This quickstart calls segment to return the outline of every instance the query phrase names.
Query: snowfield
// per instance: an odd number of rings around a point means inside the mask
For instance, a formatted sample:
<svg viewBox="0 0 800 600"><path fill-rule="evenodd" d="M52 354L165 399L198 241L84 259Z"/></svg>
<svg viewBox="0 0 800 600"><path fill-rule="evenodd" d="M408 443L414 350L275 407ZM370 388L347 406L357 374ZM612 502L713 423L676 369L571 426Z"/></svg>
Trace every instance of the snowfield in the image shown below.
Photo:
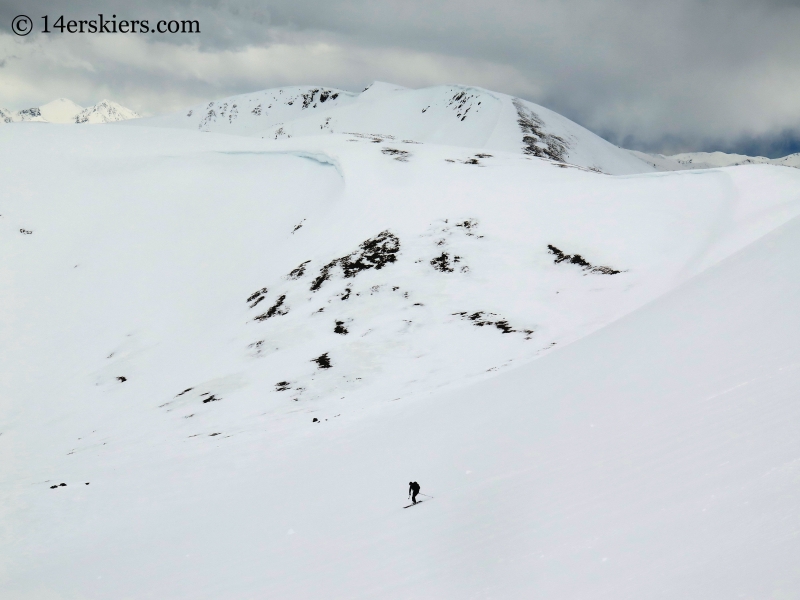
<svg viewBox="0 0 800 600"><path fill-rule="evenodd" d="M799 332L800 170L761 165L663 172L546 109L496 93L457 86L410 90L378 83L361 95L320 88L283 88L220 101L179 114L86 129L11 123L0 129L0 580L3 599L463 598L664 599L794 598L800 596L800 543ZM421 483L423 504L403 510L410 480Z"/></svg>

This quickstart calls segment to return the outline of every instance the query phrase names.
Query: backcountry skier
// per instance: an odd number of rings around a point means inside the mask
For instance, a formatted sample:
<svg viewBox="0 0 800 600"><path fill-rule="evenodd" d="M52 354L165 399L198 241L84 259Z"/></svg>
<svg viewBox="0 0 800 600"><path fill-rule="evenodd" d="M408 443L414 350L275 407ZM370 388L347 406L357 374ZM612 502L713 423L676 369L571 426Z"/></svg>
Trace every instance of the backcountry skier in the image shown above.
<svg viewBox="0 0 800 600"><path fill-rule="evenodd" d="M409 495L411 498L413 504L417 503L416 497L420 491L420 485L416 482L409 482Z"/></svg>

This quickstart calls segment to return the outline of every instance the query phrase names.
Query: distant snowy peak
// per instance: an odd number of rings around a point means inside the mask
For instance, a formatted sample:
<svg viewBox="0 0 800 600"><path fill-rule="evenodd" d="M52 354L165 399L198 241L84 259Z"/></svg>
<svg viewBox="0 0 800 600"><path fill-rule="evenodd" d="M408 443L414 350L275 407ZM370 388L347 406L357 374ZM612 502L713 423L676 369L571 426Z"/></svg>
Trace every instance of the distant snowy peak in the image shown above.
<svg viewBox="0 0 800 600"><path fill-rule="evenodd" d="M359 94L341 90L312 86L279 88L232 97L196 106L182 112L143 120L137 124L155 126L189 128L205 131L277 139L335 134L373 137L375 142L403 140L523 154L613 174L629 174L653 171L651 164L612 144L566 118L541 106L510 96L471 86L456 85L411 89L376 81Z"/></svg>
<svg viewBox="0 0 800 600"><path fill-rule="evenodd" d="M737 154L729 154L721 152L715 152L711 153L703 152L685 153L666 157L673 160L687 168L709 168L733 166L752 164L770 164L783 166L800 167L800 152L780 158L774 159L760 156L754 157Z"/></svg>
<svg viewBox="0 0 800 600"><path fill-rule="evenodd" d="M122 106L115 102L107 100L103 100L94 106L82 110L75 118L75 123L108 123L140 118L138 114L132 110Z"/></svg>
<svg viewBox="0 0 800 600"><path fill-rule="evenodd" d="M41 122L67 124L98 123L107 123L139 118L137 113L112 101L104 100L93 106L84 108L68 99L61 98L41 106L15 111L0 108L0 123L31 122Z"/></svg>
<svg viewBox="0 0 800 600"><path fill-rule="evenodd" d="M68 99L60 98L44 105L39 108L40 115L43 120L52 123L74 123L77 116L84 108Z"/></svg>
<svg viewBox="0 0 800 600"><path fill-rule="evenodd" d="M669 156L632 151L637 156L652 165L660 171L674 171L716 168L756 164L765 164L800 168L800 152L780 158L772 159L760 156L755 157L751 156L718 152L707 152L685 153Z"/></svg>

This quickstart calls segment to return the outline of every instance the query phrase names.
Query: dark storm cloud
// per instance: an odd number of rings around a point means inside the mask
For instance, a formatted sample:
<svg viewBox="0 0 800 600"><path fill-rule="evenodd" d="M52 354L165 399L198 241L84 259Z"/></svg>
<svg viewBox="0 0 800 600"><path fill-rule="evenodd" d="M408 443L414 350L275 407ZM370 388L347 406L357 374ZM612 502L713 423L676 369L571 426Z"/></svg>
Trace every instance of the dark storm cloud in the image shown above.
<svg viewBox="0 0 800 600"><path fill-rule="evenodd" d="M136 3L69 0L42 3L31 17L63 14L70 18L90 18L100 12L130 19L199 19L203 33L199 36L152 36L136 42L155 48L139 62L97 50L87 59L93 66L80 74L89 84L101 85L120 100L135 97L145 110L155 111L158 89L172 95L172 103L241 92L272 85L315 83L355 88L378 78L391 77L398 83L410 86L457 82L481 85L530 99L563 114L619 143L652 151L757 148L774 153L779 148L795 148L800 121L800 0L743 1L677 0L670 2L644 0L598 1L510 0L498 1L346 0L338 2L145 0ZM281 55L293 69L258 77L258 69L239 69L231 53L254 60L253 48L274 49L298 48L296 65L288 49ZM0 31L7 32L14 15L32 13L31 3L13 0L0 3ZM325 69L306 49L315 42L329 45ZM188 45L198 54L196 61L162 48ZM216 59L231 61L223 76L214 72ZM145 60L157 62L161 53L173 57L150 70ZM87 42L77 39L66 41L73 47ZM261 56L271 65L275 54Z"/></svg>

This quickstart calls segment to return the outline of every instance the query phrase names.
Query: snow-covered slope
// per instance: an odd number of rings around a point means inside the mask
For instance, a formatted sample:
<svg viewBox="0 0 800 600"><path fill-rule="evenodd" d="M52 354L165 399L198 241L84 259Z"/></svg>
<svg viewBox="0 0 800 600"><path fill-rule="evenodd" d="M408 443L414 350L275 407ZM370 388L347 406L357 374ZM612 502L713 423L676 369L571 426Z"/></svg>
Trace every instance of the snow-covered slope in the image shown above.
<svg viewBox="0 0 800 600"><path fill-rule="evenodd" d="M654 171L651 166L626 150L616 147L577 124L543 107L507 95L469 86L438 86L415 90L384 83L377 82L358 95L339 90L308 86L273 89L229 98L193 107L179 113L141 120L137 125L191 128L199 130L276 139L325 134L355 134L366 139L426 142L470 148L476 150L512 152L547 158L613 174L628 174Z"/></svg>
<svg viewBox="0 0 800 600"><path fill-rule="evenodd" d="M800 171L766 166L613 177L537 156L379 135L323 133L275 140L157 127L54 128L10 124L0 130L0 455L0 589L15 598L338 598L479 597L564 599L777 597L800 592L795 570L796 426L798 278L793 275L800 204ZM436 499L403 511L408 480Z"/></svg>
<svg viewBox="0 0 800 600"><path fill-rule="evenodd" d="M0 108L0 125L15 122L43 122L67 124L74 123L107 123L139 118L137 113L112 101L104 100L93 106L84 108L65 98L61 98L41 106L17 111L11 111Z"/></svg>

